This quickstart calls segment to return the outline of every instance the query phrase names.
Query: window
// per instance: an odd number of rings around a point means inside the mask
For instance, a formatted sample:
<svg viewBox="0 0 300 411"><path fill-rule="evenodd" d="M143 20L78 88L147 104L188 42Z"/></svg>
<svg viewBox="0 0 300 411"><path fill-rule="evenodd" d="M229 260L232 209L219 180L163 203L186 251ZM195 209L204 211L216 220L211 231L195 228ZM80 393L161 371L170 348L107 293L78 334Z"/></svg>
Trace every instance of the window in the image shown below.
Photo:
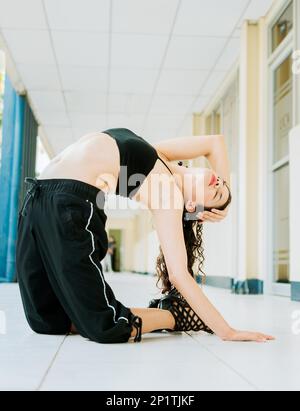
<svg viewBox="0 0 300 411"><path fill-rule="evenodd" d="M290 278L289 271L289 164L277 170L274 174L274 277L276 283L289 283Z"/></svg>
<svg viewBox="0 0 300 411"><path fill-rule="evenodd" d="M206 117L205 126L207 135L208 134L220 134L221 132L221 116L219 110L213 112L208 116Z"/></svg>
<svg viewBox="0 0 300 411"><path fill-rule="evenodd" d="M291 55L275 70L274 77L274 117L275 121L274 128L274 162L277 162L288 155L288 151L289 141L288 142L289 132L292 127L293 100L292 85L293 79L292 68L293 60Z"/></svg>
<svg viewBox="0 0 300 411"><path fill-rule="evenodd" d="M205 134L210 135L216 135L221 134L221 118L220 109L217 109L207 116L205 120ZM211 166L207 158L203 158L202 162L201 167L205 167L210 168Z"/></svg>
<svg viewBox="0 0 300 411"><path fill-rule="evenodd" d="M210 115L206 117L205 123L206 133L208 134L212 134L212 115Z"/></svg>
<svg viewBox="0 0 300 411"><path fill-rule="evenodd" d="M272 51L273 53L276 49L278 47L291 31L293 28L293 2L291 2L276 22L272 28Z"/></svg>
<svg viewBox="0 0 300 411"><path fill-rule="evenodd" d="M273 131L273 223L274 236L273 241L273 269L274 279L276 283L289 283L289 204L289 162L288 158L289 152L289 133L293 125L293 85L292 62L292 56L291 54L274 70L273 97Z"/></svg>

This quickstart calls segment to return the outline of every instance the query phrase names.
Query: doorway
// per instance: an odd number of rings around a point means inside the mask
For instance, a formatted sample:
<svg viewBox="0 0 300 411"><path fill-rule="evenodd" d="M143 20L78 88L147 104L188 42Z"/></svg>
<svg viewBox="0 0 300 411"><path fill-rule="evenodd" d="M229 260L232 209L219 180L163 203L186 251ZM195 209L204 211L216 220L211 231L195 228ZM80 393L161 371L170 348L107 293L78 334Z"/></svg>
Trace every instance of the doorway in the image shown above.
<svg viewBox="0 0 300 411"><path fill-rule="evenodd" d="M112 260L112 265L113 271L119 272L122 271L122 230L120 229L112 229L108 230L108 237L112 236L115 241L115 249L114 254Z"/></svg>

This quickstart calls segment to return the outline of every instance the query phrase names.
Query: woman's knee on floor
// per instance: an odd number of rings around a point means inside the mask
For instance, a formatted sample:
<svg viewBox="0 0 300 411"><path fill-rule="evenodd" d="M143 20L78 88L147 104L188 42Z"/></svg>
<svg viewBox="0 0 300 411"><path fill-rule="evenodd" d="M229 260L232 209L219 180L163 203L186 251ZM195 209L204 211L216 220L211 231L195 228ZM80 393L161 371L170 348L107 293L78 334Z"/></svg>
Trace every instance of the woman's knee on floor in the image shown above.
<svg viewBox="0 0 300 411"><path fill-rule="evenodd" d="M108 344L127 343L131 336L131 327L127 324L118 323L115 327L105 330L99 330L99 328L89 327L85 329L85 333L83 334L79 332L83 337L87 337L91 341L102 344Z"/></svg>
<svg viewBox="0 0 300 411"><path fill-rule="evenodd" d="M53 322L41 320L37 320L32 318L27 317L27 321L30 327L35 333L43 335L65 335L69 333L71 328L71 323L66 324L66 323L59 324L58 322Z"/></svg>

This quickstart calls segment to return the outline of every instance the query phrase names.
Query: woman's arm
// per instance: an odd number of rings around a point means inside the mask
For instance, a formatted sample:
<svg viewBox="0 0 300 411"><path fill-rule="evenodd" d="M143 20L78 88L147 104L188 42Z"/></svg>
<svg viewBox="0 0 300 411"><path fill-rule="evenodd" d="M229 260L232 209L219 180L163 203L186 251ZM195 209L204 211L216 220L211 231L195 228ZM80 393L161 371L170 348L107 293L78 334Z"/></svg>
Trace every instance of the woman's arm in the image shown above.
<svg viewBox="0 0 300 411"><path fill-rule="evenodd" d="M159 142L153 145L155 149L156 149L169 159L169 161L190 160L198 158L202 156L206 157L210 163L212 167L220 177L226 180L228 184L230 184L229 163L228 155L224 135L208 135L206 136L197 136L177 138Z"/></svg>
<svg viewBox="0 0 300 411"><path fill-rule="evenodd" d="M183 296L198 316L223 340L242 341L265 341L273 338L259 333L240 332L233 329L225 320L204 294L199 286L189 273L187 267L187 254L184 239L182 220L182 210L168 209L170 210L152 210L154 222L166 263L169 275L170 281Z"/></svg>
<svg viewBox="0 0 300 411"><path fill-rule="evenodd" d="M170 161L189 160L195 159L202 156L207 156L211 153L213 149L214 141L223 136L219 135L208 135L204 136L195 136L183 137L166 140L161 141L153 144L154 148L155 148L164 154Z"/></svg>
<svg viewBox="0 0 300 411"><path fill-rule="evenodd" d="M189 303L192 308L203 321L221 338L227 338L233 330L231 328L220 314L205 296L199 286L189 273L187 267L187 254L185 246L182 222L182 210L152 210L155 225L168 270L170 280L177 289Z"/></svg>
<svg viewBox="0 0 300 411"><path fill-rule="evenodd" d="M205 296L199 286L187 270L188 265L187 256L182 223L183 199L181 194L174 185L169 197L170 203L168 208L164 202L164 206L159 209L151 209L155 227L166 263L170 280L187 301L198 316L221 338L227 338L232 331L231 327L227 323L216 309Z"/></svg>
<svg viewBox="0 0 300 411"><path fill-rule="evenodd" d="M268 335L257 332L241 331L236 330L230 327L228 324L205 295L190 274L189 273L171 277L171 282L186 300L194 311L215 333L220 338L225 341L248 341L265 342L269 340L274 340L273 336Z"/></svg>
<svg viewBox="0 0 300 411"><path fill-rule="evenodd" d="M229 158L225 140L224 136L217 136L212 145L212 149L210 153L206 156L214 171L223 179L227 182L230 187L230 175Z"/></svg>

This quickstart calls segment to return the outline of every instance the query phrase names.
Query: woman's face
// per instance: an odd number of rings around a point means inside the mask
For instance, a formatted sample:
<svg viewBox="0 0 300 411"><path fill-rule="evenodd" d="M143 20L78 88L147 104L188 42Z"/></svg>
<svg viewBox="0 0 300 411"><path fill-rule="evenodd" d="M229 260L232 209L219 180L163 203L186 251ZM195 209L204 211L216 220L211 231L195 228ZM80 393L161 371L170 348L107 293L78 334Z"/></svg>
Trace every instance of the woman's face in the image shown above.
<svg viewBox="0 0 300 411"><path fill-rule="evenodd" d="M186 208L189 212L194 212L196 207L201 204L205 208L218 208L223 206L227 201L229 197L229 191L224 182L213 170L206 168L193 168L189 170L185 183L187 190L185 190L187 199Z"/></svg>

